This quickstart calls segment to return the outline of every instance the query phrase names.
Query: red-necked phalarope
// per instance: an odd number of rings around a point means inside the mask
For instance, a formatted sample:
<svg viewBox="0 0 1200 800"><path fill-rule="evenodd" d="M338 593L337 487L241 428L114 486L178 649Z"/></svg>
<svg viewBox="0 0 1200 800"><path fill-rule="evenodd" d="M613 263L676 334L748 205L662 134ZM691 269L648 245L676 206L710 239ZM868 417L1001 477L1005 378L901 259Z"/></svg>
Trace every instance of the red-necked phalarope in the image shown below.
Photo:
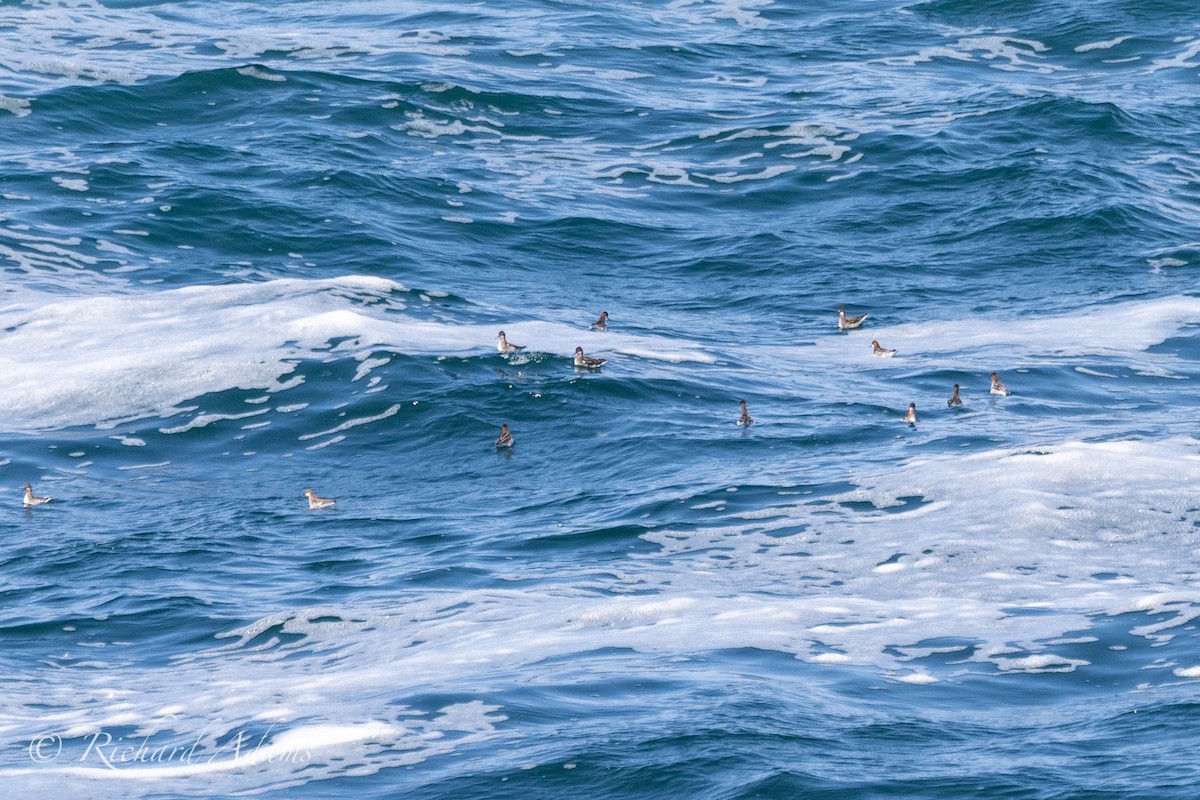
<svg viewBox="0 0 1200 800"><path fill-rule="evenodd" d="M601 331L606 331L607 322L609 315L607 311L602 311L598 320L591 325L591 329Z"/></svg>
<svg viewBox="0 0 1200 800"><path fill-rule="evenodd" d="M992 372L991 375L991 384L990 393L994 395L1003 396L1008 396L1012 392L1002 383L1001 383L996 372Z"/></svg>
<svg viewBox="0 0 1200 800"><path fill-rule="evenodd" d="M960 388L958 384L954 384L951 397L947 400L947 405L952 407L957 406L962 406L962 401L960 397Z"/></svg>
<svg viewBox="0 0 1200 800"><path fill-rule="evenodd" d="M916 408L915 403L910 403L907 413L901 420L911 425L915 424L917 420Z"/></svg>
<svg viewBox="0 0 1200 800"><path fill-rule="evenodd" d="M878 342L873 340L872 343L874 356L888 358L893 356L898 352L894 349L883 348Z"/></svg>
<svg viewBox="0 0 1200 800"><path fill-rule="evenodd" d="M525 346L513 344L507 341L505 332L502 330L498 332L497 346L499 353L509 353L525 349Z"/></svg>
<svg viewBox="0 0 1200 800"><path fill-rule="evenodd" d="M513 447L514 441L507 424L502 424L501 432L496 441L496 448Z"/></svg>
<svg viewBox="0 0 1200 800"><path fill-rule="evenodd" d="M583 368L594 369L601 367L608 360L606 359L589 357L584 355L583 347L577 347L574 354L574 366Z"/></svg>
<svg viewBox="0 0 1200 800"><path fill-rule="evenodd" d="M857 328L861 326L868 315L867 313L853 317L848 317L843 306L837 309L838 315L838 326L839 330L848 330Z"/></svg>
<svg viewBox="0 0 1200 800"><path fill-rule="evenodd" d="M745 400L740 400L739 404L741 415L738 421L738 425L743 426L749 426L754 424L754 419L749 415Z"/></svg>
<svg viewBox="0 0 1200 800"><path fill-rule="evenodd" d="M26 483L23 488L24 489L23 506L33 506L48 503L52 498L48 496L34 496L31 483Z"/></svg>
<svg viewBox="0 0 1200 800"><path fill-rule="evenodd" d="M328 508L336 504L336 500L318 497L310 487L304 490L304 496L308 497L309 509L314 510Z"/></svg>

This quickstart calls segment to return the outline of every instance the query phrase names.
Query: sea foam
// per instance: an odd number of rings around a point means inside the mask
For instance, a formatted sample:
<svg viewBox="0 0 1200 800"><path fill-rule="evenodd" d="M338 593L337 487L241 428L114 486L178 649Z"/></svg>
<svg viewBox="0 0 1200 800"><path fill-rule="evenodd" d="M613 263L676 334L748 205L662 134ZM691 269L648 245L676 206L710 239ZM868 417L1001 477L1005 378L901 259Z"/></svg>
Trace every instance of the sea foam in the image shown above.
<svg viewBox="0 0 1200 800"><path fill-rule="evenodd" d="M409 290L394 281L354 276L323 280L282 279L258 283L66 297L27 293L0 311L0 367L5 373L9 390L0 399L0 412L9 430L30 431L89 425L101 426L122 420L171 415L186 401L227 389L283 391L290 385L286 378L303 359L356 358L361 364L354 378L361 379L385 359L367 360L373 348L420 356L495 354L495 326L420 319L404 314ZM530 352L545 352L567 359L580 344L609 357L615 354L670 363L689 361L710 363L715 359L697 344L654 335L597 334L558 322L524 321L507 326L513 340L526 344ZM208 424L198 418L189 427Z"/></svg>

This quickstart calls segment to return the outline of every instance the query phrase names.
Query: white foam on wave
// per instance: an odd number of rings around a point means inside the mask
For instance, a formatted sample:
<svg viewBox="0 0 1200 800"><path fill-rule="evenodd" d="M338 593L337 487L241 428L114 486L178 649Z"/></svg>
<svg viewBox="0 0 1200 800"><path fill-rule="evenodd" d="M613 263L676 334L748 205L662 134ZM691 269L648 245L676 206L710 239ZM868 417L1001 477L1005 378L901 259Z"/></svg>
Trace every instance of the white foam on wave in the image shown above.
<svg viewBox="0 0 1200 800"><path fill-rule="evenodd" d="M1158 59L1153 60L1147 70L1148 74L1167 69L1193 69L1200 65L1200 61L1196 60L1200 53L1200 39L1189 38L1182 40L1186 45L1181 52L1170 58Z"/></svg>
<svg viewBox="0 0 1200 800"><path fill-rule="evenodd" d="M733 173L705 174L698 172L694 173L697 177L723 184L729 184L752 180L767 180L794 171L797 167L786 165L778 165L765 168L757 173L741 174Z"/></svg>
<svg viewBox="0 0 1200 800"><path fill-rule="evenodd" d="M1005 658L996 659L998 667L1003 671L1044 672L1069 672L1080 666L1085 666L1088 662L1076 659L1063 658L1052 654L1043 654L1039 655L1013 659Z"/></svg>
<svg viewBox="0 0 1200 800"><path fill-rule="evenodd" d="M976 639L972 662L992 662L1004 670L1065 670L1084 665L1074 658L1036 652L1068 631L1089 629L1091 616L1170 609L1171 618L1131 631L1148 638L1165 636L1193 620L1200 592L1161 594L1159 586L1185 584L1200 546L1195 525L1195 491L1200 482L1200 444L1185 438L1162 442L1136 441L1093 443L1069 442L1034 453L1002 450L967 456L914 460L884 474L851 475L860 488L829 501L798 503L779 516L682 534L668 531L646 534L670 556L684 560L716 591L741 586L771 587L777 594L819 595L825 603L843 593L842 612L829 615L800 599L781 602L811 637L858 662L889 668L888 647L947 637ZM900 498L921 497L925 503L907 510ZM1014 657L1009 644L1018 643L1029 653ZM1013 613L1021 609L1053 611L1045 614Z"/></svg>
<svg viewBox="0 0 1200 800"><path fill-rule="evenodd" d="M836 314L829 313L829 334L789 347L757 347L745 354L748 359L765 364L814 362L836 366L849 386L860 381L870 383L870 393L879 393L875 372L904 366L977 372L985 378L991 371L1058 363L1064 359L1095 358L1125 360L1133 370L1170 378L1190 367L1173 354L1146 352L1190 326L1200 324L1200 297L1177 296L1110 304L1029 317L1008 318L968 316L884 326L871 316L863 329L842 334L836 332ZM898 351L894 359L872 358L871 340ZM804 382L804 374L782 375L782 380ZM851 314L870 309L850 309Z"/></svg>
<svg viewBox="0 0 1200 800"><path fill-rule="evenodd" d="M122 420L173 415L186 401L227 389L264 390L275 395L297 384L287 377L301 360L344 356L361 361L353 380L360 380L389 359L368 357L373 350L390 350L410 355L469 356L495 352L495 326L428 321L405 315L405 287L387 280L359 276L312 281L288 279L259 283L67 297L25 292L0 312L0 363L8 389L0 398L0 416L9 430L32 431L83 425L109 425ZM577 345L609 357L628 356L674 363L686 361L712 363L715 359L695 343L658 336L591 332L556 322L518 322L507 326L513 340L527 344L530 353L548 353L568 359ZM253 416L266 410L237 414L202 412L188 422L163 429L168 433L179 433L220 421ZM326 433L334 433L363 421L359 419Z"/></svg>
<svg viewBox="0 0 1200 800"><path fill-rule="evenodd" d="M1075 52L1081 53L1104 49L1110 49L1118 45L1131 38L1131 35L1122 35L1109 40L1099 41L1080 45L1074 48Z"/></svg>
<svg viewBox="0 0 1200 800"><path fill-rule="evenodd" d="M31 112L30 107L32 101L21 98L11 98L4 95L0 94L0 111L6 111L18 117L28 116Z"/></svg>
<svg viewBox="0 0 1200 800"><path fill-rule="evenodd" d="M770 27L771 23L762 17L757 9L773 5L773 0L672 0L660 14L664 16L670 15L679 17L689 24L711 24L715 21L732 20L740 27L756 29Z"/></svg>
<svg viewBox="0 0 1200 800"><path fill-rule="evenodd" d="M304 441L325 436L330 436L360 425L373 423L393 416L401 410L403 404L394 404L385 411L377 415L349 420L331 429L299 436L299 440Z"/></svg>
<svg viewBox="0 0 1200 800"><path fill-rule="evenodd" d="M0 311L0 361L12 388L0 400L0 410L12 430L34 430L103 423L125 418L171 414L184 400L228 388L279 388L279 378L293 369L295 359L339 334L337 330L313 331L314 339L302 337L303 322L330 307L353 305L346 293L381 294L404 288L391 282L364 277L311 282L290 280L130 294L99 294L70 298L30 293Z"/></svg>
<svg viewBox="0 0 1200 800"><path fill-rule="evenodd" d="M1050 48L1038 40L1018 38L1010 35L979 35L978 31L951 30L944 34L947 39L954 38L953 42L924 48L914 54L880 59L881 63L891 66L903 66L910 67L940 59L946 59L965 62L986 62L989 68L1012 72L1032 72L1048 74L1068 69L1068 67L1046 60L1044 55Z"/></svg>
<svg viewBox="0 0 1200 800"><path fill-rule="evenodd" d="M894 679L900 682L915 685L929 685L940 682L937 678L927 673L921 672L914 672L896 676Z"/></svg>
<svg viewBox="0 0 1200 800"><path fill-rule="evenodd" d="M278 73L262 69L252 65L243 67L237 69L237 72L243 76L250 77L270 82L286 82L286 76Z"/></svg>
<svg viewBox="0 0 1200 800"><path fill-rule="evenodd" d="M484 125L468 125L458 120L439 120L426 117L423 111L406 112L407 123L392 125L392 129L423 138L435 139L445 136L462 136L466 134L476 134L495 137L502 137L501 125L494 124Z"/></svg>
<svg viewBox="0 0 1200 800"><path fill-rule="evenodd" d="M197 6L165 18L151 7L137 6L118 7L95 0L71 0L67 2L37 3L21 8L19 25L12 26L9 46L0 50L0 65L29 83L55 86L100 82L134 83L151 75L178 74L181 57L198 70L257 62L286 69L299 60L343 66L365 56L384 53L425 54L435 56L466 56L470 51L446 44L451 35L420 29L381 39L379 13L346 14L334 20L306 19L302 30L280 30L271 18L241 20L237 26L229 26L226 13L214 6ZM70 58L64 58L61 43L65 31L71 36ZM277 81L284 77L260 71L254 77ZM196 43L210 43L212 48L198 48Z"/></svg>
<svg viewBox="0 0 1200 800"><path fill-rule="evenodd" d="M828 126L803 121L787 125L769 128L738 126L722 126L699 131L695 136L697 142L662 141L633 146L631 153L636 163L604 163L594 168L595 175L619 184L628 175L644 175L646 182L674 186L704 186L707 182L724 185L750 181L766 181L788 174L800 168L790 162L773 164L749 172L744 162L770 157L788 159L819 158L823 160L813 169L829 169L829 163L837 161L851 149L845 144L857 136ZM736 145L746 150L731 156L725 154ZM718 148L708 145L710 141L725 147ZM607 159L612 155L606 152L599 157ZM719 152L721 157L713 158L714 152Z"/></svg>
<svg viewBox="0 0 1200 800"><path fill-rule="evenodd" d="M622 69L608 69L566 64L554 67L551 72L558 73L582 74L603 81L621 81L643 79L653 77L646 73Z"/></svg>

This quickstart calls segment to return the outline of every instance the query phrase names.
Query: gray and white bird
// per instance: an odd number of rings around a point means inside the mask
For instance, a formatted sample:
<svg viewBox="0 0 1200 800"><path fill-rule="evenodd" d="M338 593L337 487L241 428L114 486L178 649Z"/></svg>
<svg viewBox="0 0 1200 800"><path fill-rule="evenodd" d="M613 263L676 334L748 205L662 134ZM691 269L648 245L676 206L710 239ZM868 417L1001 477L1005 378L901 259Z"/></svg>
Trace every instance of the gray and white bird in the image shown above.
<svg viewBox="0 0 1200 800"><path fill-rule="evenodd" d="M500 353L509 353L524 350L526 346L518 345L508 342L505 332L502 330L498 332L497 343L497 348Z"/></svg>
<svg viewBox="0 0 1200 800"><path fill-rule="evenodd" d="M599 369L608 359L589 357L585 355L582 347L576 347L573 362L576 367L590 369Z"/></svg>
<svg viewBox="0 0 1200 800"><path fill-rule="evenodd" d="M304 490L303 496L308 497L308 506L310 510L315 510L328 508L334 506L336 501L331 499L318 497L312 488L308 488Z"/></svg>
<svg viewBox="0 0 1200 800"><path fill-rule="evenodd" d="M754 419L749 415L746 403L744 400L740 400L739 405L741 413L737 425L747 427L754 424Z"/></svg>
<svg viewBox="0 0 1200 800"><path fill-rule="evenodd" d="M29 507L48 503L52 498L48 496L34 496L30 482L24 485L23 505Z"/></svg>
<svg viewBox="0 0 1200 800"><path fill-rule="evenodd" d="M867 312L861 315L850 317L846 315L844 307L837 308L838 316L838 328L843 331L857 328L861 326L868 316Z"/></svg>
<svg viewBox="0 0 1200 800"><path fill-rule="evenodd" d="M495 443L497 448L513 447L514 441L507 424L502 424L501 432Z"/></svg>

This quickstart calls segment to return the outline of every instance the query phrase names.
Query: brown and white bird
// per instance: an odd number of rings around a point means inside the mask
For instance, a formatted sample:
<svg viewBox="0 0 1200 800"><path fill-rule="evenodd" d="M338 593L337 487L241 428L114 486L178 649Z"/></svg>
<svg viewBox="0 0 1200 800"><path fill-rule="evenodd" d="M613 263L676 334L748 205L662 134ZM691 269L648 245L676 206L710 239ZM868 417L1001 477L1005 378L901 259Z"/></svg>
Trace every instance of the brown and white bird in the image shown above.
<svg viewBox="0 0 1200 800"><path fill-rule="evenodd" d="M497 346L499 353L509 353L525 349L525 346L513 344L507 341L505 332L502 330L498 332Z"/></svg>
<svg viewBox="0 0 1200 800"><path fill-rule="evenodd" d="M574 366L589 369L597 369L606 363L607 359L589 357L585 355L582 347L576 347L574 355Z"/></svg>
<svg viewBox="0 0 1200 800"><path fill-rule="evenodd" d="M1000 381L996 372L992 372L991 375L991 384L990 393L994 395L1003 396L1007 396L1011 394L1010 390L1002 383Z"/></svg>
<svg viewBox="0 0 1200 800"><path fill-rule="evenodd" d="M34 496L31 483L25 483L24 488L23 505L27 507L39 505L47 503L52 499L48 496Z"/></svg>
<svg viewBox="0 0 1200 800"><path fill-rule="evenodd" d="M591 330L606 331L607 322L609 315L607 311L602 311L597 321L590 326Z"/></svg>
<svg viewBox="0 0 1200 800"><path fill-rule="evenodd" d="M878 357L885 358L893 357L898 352L894 349L883 348L878 341L872 340L873 354Z"/></svg>
<svg viewBox="0 0 1200 800"><path fill-rule="evenodd" d="M857 328L861 326L868 315L867 313L858 316L850 317L846 315L844 307L837 308L838 316L838 328L843 331Z"/></svg>
<svg viewBox="0 0 1200 800"><path fill-rule="evenodd" d="M495 443L497 448L513 447L514 441L507 424L502 424L501 432Z"/></svg>
<svg viewBox="0 0 1200 800"><path fill-rule="evenodd" d="M916 407L914 403L910 403L907 413L901 420L913 426L917 421Z"/></svg>
<svg viewBox="0 0 1200 800"><path fill-rule="evenodd" d="M308 499L308 506L310 510L315 510L329 508L336 504L336 500L318 497L311 488L306 488L303 493Z"/></svg>
<svg viewBox="0 0 1200 800"><path fill-rule="evenodd" d="M744 400L740 400L739 403L741 414L737 424L743 426L747 427L754 424L754 419L749 415L746 403Z"/></svg>
<svg viewBox="0 0 1200 800"><path fill-rule="evenodd" d="M960 388L958 384L954 384L952 394L947 403L948 406L954 407L963 405L960 395Z"/></svg>

